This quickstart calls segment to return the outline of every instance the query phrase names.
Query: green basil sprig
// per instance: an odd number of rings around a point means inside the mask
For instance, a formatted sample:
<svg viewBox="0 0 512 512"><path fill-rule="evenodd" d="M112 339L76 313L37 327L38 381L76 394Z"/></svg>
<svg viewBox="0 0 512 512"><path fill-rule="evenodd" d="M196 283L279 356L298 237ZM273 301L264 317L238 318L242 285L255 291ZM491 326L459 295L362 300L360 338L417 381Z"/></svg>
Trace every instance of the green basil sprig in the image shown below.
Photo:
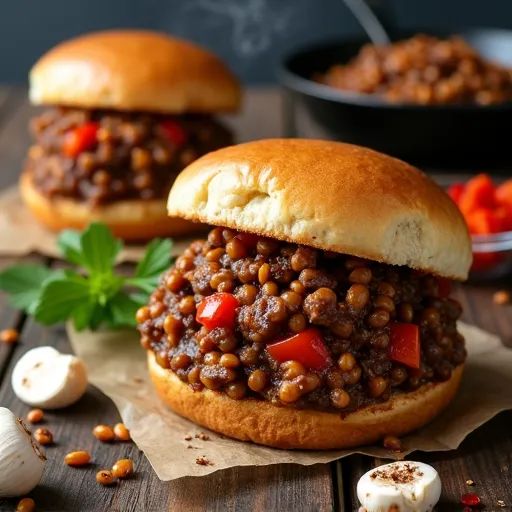
<svg viewBox="0 0 512 512"><path fill-rule="evenodd" d="M168 239L155 239L148 245L144 256L138 264L132 278L115 273L116 260L123 247L122 241L115 239L106 225L99 223L92 223L82 232L71 230L62 231L57 240L57 245L65 260L74 266L74 270L50 268L38 265L23 264L11 266L0 272L0 289L8 294L10 303L15 308L24 310L28 314L33 315L36 321L45 325L51 325L72 319L77 330L89 329L95 330L102 325L112 329L136 326L135 313L140 306L146 304L150 294L157 285L160 274L170 266L171 260L172 241Z"/></svg>

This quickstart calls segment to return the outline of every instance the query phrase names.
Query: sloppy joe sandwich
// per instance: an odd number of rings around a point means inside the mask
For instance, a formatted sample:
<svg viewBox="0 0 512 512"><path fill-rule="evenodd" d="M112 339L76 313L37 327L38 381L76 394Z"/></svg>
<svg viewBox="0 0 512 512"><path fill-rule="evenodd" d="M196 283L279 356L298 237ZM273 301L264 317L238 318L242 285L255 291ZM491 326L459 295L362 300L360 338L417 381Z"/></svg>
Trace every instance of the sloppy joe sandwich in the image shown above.
<svg viewBox="0 0 512 512"><path fill-rule="evenodd" d="M92 220L105 221L117 236L127 239L144 239L164 235L179 235L199 226L182 219L167 217L165 205L170 188L179 171L200 156L233 143L231 133L214 118L214 114L237 110L241 95L238 81L217 57L195 44L158 33L138 30L117 30L89 34L63 43L50 50L35 64L30 73L30 99L34 105L43 105L47 108L32 120L31 129L36 142L30 149L20 183L22 197L37 219L51 229L83 228Z"/></svg>
<svg viewBox="0 0 512 512"><path fill-rule="evenodd" d="M253 142L222 149L198 159L179 175L169 195L168 212L173 216L215 225L206 239L193 242L162 277L147 306L137 312L142 347L146 348L150 373L158 394L176 412L205 427L234 438L281 448L322 449L352 447L377 441L387 435L401 436L429 422L450 403L459 386L466 357L464 340L456 325L462 306L450 296L452 280L466 280L472 257L470 237L458 208L436 184L418 170L401 161L361 147L334 142L286 139Z"/></svg>

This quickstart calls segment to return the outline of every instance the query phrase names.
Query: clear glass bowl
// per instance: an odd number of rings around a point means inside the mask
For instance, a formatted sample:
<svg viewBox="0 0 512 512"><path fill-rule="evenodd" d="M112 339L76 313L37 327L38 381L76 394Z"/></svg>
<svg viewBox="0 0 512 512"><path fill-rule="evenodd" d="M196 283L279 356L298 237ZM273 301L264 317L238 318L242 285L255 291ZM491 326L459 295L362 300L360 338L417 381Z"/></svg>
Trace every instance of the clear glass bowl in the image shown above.
<svg viewBox="0 0 512 512"><path fill-rule="evenodd" d="M512 272L512 231L488 235L472 235L473 259L473 265L470 272L470 277L474 279L494 279L502 277Z"/></svg>

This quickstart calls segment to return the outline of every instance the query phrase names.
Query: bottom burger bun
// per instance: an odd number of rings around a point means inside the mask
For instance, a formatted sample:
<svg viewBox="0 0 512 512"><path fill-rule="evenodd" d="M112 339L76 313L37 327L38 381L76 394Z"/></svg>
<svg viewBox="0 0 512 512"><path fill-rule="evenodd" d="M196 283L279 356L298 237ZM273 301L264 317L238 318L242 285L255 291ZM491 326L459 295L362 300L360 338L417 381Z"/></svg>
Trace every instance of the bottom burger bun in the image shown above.
<svg viewBox="0 0 512 512"><path fill-rule="evenodd" d="M148 351L148 364L151 377L158 394L165 403L178 414L204 427L233 438L283 449L299 449L316 450L349 448L374 443L387 435L402 436L421 427L430 421L446 408L457 392L463 373L463 364L455 368L449 381L426 384L414 392L395 395L385 403L344 414L295 409L273 405L269 402L252 399L233 400L223 393L207 390L195 392L173 373L159 366L152 351Z"/></svg>
<svg viewBox="0 0 512 512"><path fill-rule="evenodd" d="M178 218L171 218L167 216L165 199L143 200L134 199L130 200L122 200L108 205L92 207L84 202L79 202L69 198L58 197L49 199L40 193L35 187L29 173L23 173L19 184L21 197L36 219L43 225L51 230L56 232L66 229L75 229L82 230L91 222L103 222L108 226L116 237L131 241L139 241L151 239L156 237L179 236L204 230L205 225Z"/></svg>

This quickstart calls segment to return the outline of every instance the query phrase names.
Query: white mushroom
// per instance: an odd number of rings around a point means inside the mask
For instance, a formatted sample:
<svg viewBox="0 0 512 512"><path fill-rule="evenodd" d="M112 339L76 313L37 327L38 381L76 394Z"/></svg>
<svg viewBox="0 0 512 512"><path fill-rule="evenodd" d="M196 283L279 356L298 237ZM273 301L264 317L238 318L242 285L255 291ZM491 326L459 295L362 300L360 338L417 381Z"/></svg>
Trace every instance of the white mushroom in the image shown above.
<svg viewBox="0 0 512 512"><path fill-rule="evenodd" d="M32 440L30 435L21 422L9 409L0 406L0 498L9 497L18 497L28 493L38 484L43 473L46 459L37 446Z"/></svg>
<svg viewBox="0 0 512 512"><path fill-rule="evenodd" d="M67 407L80 399L83 395L87 386L87 372L84 362L74 355L62 354L51 346L44 346L30 350L22 356L16 364L12 376L12 385L14 392L20 400L27 404L45 409L55 409Z"/></svg>
<svg viewBox="0 0 512 512"><path fill-rule="evenodd" d="M441 492L441 482L438 474L434 468L424 463L408 461L400 461L378 467L368 472L361 477L357 485L357 494L362 506L369 512L387 512L393 508L402 512L431 512L439 500Z"/></svg>

